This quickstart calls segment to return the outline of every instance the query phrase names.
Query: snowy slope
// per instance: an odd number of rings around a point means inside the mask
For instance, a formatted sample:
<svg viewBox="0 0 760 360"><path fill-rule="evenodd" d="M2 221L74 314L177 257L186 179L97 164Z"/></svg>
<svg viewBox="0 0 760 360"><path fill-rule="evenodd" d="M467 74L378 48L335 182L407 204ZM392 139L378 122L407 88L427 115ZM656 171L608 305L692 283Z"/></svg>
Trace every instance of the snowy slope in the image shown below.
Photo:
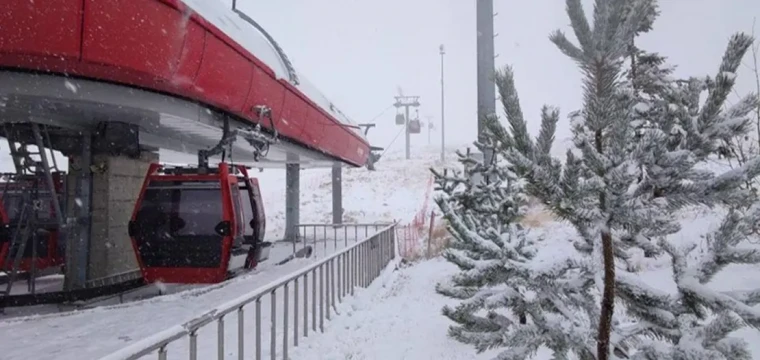
<svg viewBox="0 0 760 360"><path fill-rule="evenodd" d="M435 294L435 284L456 273L458 269L440 257L406 268L399 269L386 287L365 293L343 305L347 315L330 322L327 333L318 338L309 339L290 356L295 360L327 360L350 359L356 360L387 359L491 359L498 353L498 349L479 354L475 354L475 349L446 337L447 329L452 323L440 313L444 305L456 305L457 301ZM573 253L571 241L575 235L570 225L557 222L549 222L533 229L534 235L544 237L540 257L563 257ZM700 235L719 226L721 214L701 209L693 209L681 215L685 231L671 239L675 243L683 245L696 241L703 245ZM715 288L723 290L741 290L756 288L760 285L760 269L752 266L736 266L725 271L713 281ZM657 260L647 263L642 260L642 277L647 284L659 289L674 292L675 287L667 260ZM760 358L760 334L755 330L746 329L737 333L748 342L755 358ZM537 354L535 360L550 360L550 353L544 349Z"/></svg>
<svg viewBox="0 0 760 360"><path fill-rule="evenodd" d="M377 171L369 171L364 168L343 168L343 221L369 223L399 220L403 223L411 220L424 203L431 167L439 167L439 148L420 148L409 161L405 160L403 151L390 152L384 156L376 166ZM301 171L300 184L301 223L332 223L331 182L331 169L309 169ZM270 240L281 239L284 232L285 210L285 170L267 169L262 172L253 171L251 175L257 177L261 183L268 223L267 236Z"/></svg>
<svg viewBox="0 0 760 360"><path fill-rule="evenodd" d="M457 301L437 294L434 289L436 284L457 272L457 267L439 257L410 267L397 270L386 286L373 285L368 291L344 304L343 309L347 314L329 323L325 334L317 338L311 338L292 353L291 360L343 360L398 359L421 360L490 359L499 352L495 350L476 355L473 348L450 339L446 335L450 321L440 313L444 305L456 305ZM550 223L532 230L535 235L544 238L541 257L559 257L571 253L572 245L563 234L568 234L572 231L568 224ZM539 356L548 357L548 353L539 352Z"/></svg>
<svg viewBox="0 0 760 360"><path fill-rule="evenodd" d="M441 258L437 258L397 271L388 285L373 292L368 292L346 304L344 308L348 315L331 322L327 333L318 339L310 339L292 354L293 360L340 359L368 360L373 359L490 359L498 353L498 349L476 355L475 349L457 342L447 337L446 332L451 322L440 313L443 305L455 305L457 301L436 294L434 290L435 284L456 273L458 269ZM546 211L534 206L530 212L529 226L533 235L541 238L539 257L545 259L571 256L574 252L571 241L577 236L570 224L554 221ZM699 254L707 245L702 236L720 226L725 210L701 207L687 209L678 214L683 230L669 239L675 246L684 247L696 243L698 247L693 254ZM708 285L719 290L748 290L760 287L760 267L752 265L734 266L725 269ZM670 259L665 257L652 260L642 257L637 260L641 278L646 284L661 290L675 293L675 283L672 278ZM754 358L760 359L760 331L746 328L735 333L748 342ZM705 166L719 172L728 169L724 163L714 162ZM550 354L545 349L536 355L535 360L550 360ZM616 310L616 316L625 317L619 306Z"/></svg>

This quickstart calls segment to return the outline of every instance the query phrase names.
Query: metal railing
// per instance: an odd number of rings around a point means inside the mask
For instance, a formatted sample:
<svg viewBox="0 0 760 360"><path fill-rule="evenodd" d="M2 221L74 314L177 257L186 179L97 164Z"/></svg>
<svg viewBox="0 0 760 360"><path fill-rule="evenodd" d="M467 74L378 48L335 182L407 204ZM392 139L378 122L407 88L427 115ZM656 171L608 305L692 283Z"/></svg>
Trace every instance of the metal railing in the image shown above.
<svg viewBox="0 0 760 360"><path fill-rule="evenodd" d="M378 224L378 230L363 239L313 264L214 309L184 324L173 327L102 358L100 360L133 360L152 355L159 360L178 358L194 360L201 359L240 359L253 358L260 360L268 351L270 359L287 359L290 346L298 346L300 338L325 331L325 321L339 314L337 306L349 295L353 295L356 287L366 287L381 274L383 270L395 256L395 224ZM252 306L253 322L245 321ZM187 346L182 346L180 339L188 339ZM270 310L268 315L261 310L268 306ZM229 349L224 346L233 342L235 347ZM267 331L262 327L268 320ZM253 343L245 341L253 337ZM215 331L210 325L216 323Z"/></svg>
<svg viewBox="0 0 760 360"><path fill-rule="evenodd" d="M391 224L385 223L349 223L345 224L297 224L297 240L293 242L293 250L294 254L299 248L304 248L311 245L317 256L321 251L321 254L326 254L362 240L366 239L372 234Z"/></svg>

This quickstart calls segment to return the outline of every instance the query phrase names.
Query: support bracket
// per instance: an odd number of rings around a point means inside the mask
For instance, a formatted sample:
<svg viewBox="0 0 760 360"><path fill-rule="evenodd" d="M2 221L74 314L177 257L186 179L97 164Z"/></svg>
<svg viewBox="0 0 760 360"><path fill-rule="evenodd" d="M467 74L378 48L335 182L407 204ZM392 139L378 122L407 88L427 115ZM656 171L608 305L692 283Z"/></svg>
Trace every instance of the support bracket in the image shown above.
<svg viewBox="0 0 760 360"><path fill-rule="evenodd" d="M376 127L376 124L374 123L364 123L362 124L358 124L358 126L364 130L364 136L366 137L369 131L369 129Z"/></svg>
<svg viewBox="0 0 760 360"><path fill-rule="evenodd" d="M270 145L278 141L279 136L273 121L271 108L263 105L258 105L253 108L257 114L259 122L253 127L249 129L242 129L240 128L232 129L230 123L230 116L221 114L223 123L222 132L222 137L214 147L198 151L198 166L202 169L208 169L208 161L210 157L222 154L229 149L239 136L243 137L254 149L254 160L258 161L261 157L265 157L268 152ZM269 135L264 132L261 127L261 120L268 119L274 135Z"/></svg>

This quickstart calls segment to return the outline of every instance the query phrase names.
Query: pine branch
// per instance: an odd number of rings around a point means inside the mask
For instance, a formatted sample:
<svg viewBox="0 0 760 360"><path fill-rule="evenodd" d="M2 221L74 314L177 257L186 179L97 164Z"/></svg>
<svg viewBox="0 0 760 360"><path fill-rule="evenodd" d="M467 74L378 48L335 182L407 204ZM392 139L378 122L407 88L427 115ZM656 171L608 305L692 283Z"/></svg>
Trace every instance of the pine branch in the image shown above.
<svg viewBox="0 0 760 360"><path fill-rule="evenodd" d="M716 117L731 91L735 83L736 71L741 64L741 60L749 49L753 41L751 36L741 33L737 33L731 37L717 74L715 78L715 83L705 102L705 104L697 120L703 132L714 124Z"/></svg>

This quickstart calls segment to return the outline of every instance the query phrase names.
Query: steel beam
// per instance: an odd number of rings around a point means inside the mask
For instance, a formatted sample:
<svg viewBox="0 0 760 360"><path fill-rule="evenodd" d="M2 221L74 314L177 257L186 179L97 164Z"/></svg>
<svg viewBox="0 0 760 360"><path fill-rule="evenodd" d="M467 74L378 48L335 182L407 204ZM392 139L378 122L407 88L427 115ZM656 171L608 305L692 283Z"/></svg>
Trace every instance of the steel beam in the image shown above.
<svg viewBox="0 0 760 360"><path fill-rule="evenodd" d="M478 120L477 124L478 140L480 140L485 130L485 120L489 117L496 116L496 92L494 80L495 70L494 21L493 0L477 0L476 13L477 55L477 88ZM490 150L486 149L484 152L483 162L488 163L492 162L492 155Z"/></svg>
<svg viewBox="0 0 760 360"><path fill-rule="evenodd" d="M342 195L342 167L340 163L335 163L332 168L332 178L331 182L332 186L332 222L335 224L341 224L343 216Z"/></svg>
<svg viewBox="0 0 760 360"><path fill-rule="evenodd" d="M92 183L92 173L90 168L92 164L91 133L84 133L81 137L81 152L73 165L70 161L70 173L76 173L74 181L70 182L74 187L74 199L70 203L67 222L66 268L64 286L64 290L72 290L84 288L87 283L91 229Z"/></svg>
<svg viewBox="0 0 760 360"><path fill-rule="evenodd" d="M300 165L296 163L286 164L286 225L284 237L286 241L297 241L299 233L298 226L300 219Z"/></svg>

